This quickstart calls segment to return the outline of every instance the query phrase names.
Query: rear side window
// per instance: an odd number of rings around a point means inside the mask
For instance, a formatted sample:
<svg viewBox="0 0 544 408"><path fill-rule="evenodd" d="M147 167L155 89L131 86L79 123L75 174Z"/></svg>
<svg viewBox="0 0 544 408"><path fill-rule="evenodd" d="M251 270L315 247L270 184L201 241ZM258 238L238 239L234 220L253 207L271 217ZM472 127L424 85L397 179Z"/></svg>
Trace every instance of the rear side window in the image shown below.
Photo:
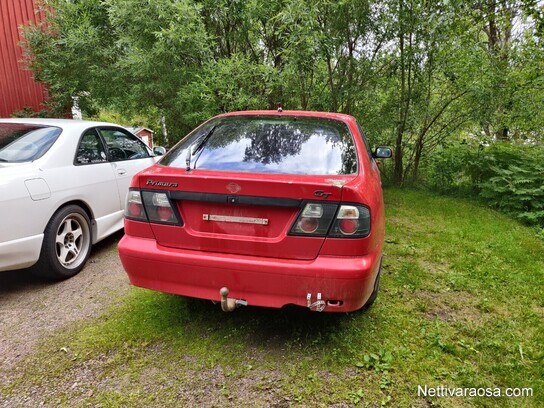
<svg viewBox="0 0 544 408"><path fill-rule="evenodd" d="M0 162L28 162L33 161L43 156L55 142L62 131L60 128L51 126L43 126L26 124L8 123L0 123Z"/></svg>
<svg viewBox="0 0 544 408"><path fill-rule="evenodd" d="M85 131L80 141L78 148L76 159L76 164L91 164L98 163L107 162L107 158L103 144L99 136L94 128Z"/></svg>
<svg viewBox="0 0 544 408"><path fill-rule="evenodd" d="M365 146L365 148L370 158L372 158L372 151L369 143L364 132L360 126L361 125L357 124L358 129Z"/></svg>
<svg viewBox="0 0 544 408"><path fill-rule="evenodd" d="M161 165L184 168L188 165L192 168L209 170L310 175L333 175L352 174L357 172L357 156L352 136L346 124L340 121L318 118L283 116L233 116L213 120L206 123L191 133L177 145L160 161Z"/></svg>

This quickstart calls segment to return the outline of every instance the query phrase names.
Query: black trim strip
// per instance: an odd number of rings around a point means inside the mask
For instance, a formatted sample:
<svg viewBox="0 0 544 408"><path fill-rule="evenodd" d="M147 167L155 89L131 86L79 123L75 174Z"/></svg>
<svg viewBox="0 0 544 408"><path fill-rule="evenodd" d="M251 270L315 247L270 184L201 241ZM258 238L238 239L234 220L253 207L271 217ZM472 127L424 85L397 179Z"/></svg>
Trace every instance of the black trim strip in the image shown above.
<svg viewBox="0 0 544 408"><path fill-rule="evenodd" d="M170 197L174 200L207 201L206 202L226 203L248 205L268 206L285 207L290 207L299 208L304 200L297 199L250 196L244 196L228 194L203 193L193 192L170 191Z"/></svg>

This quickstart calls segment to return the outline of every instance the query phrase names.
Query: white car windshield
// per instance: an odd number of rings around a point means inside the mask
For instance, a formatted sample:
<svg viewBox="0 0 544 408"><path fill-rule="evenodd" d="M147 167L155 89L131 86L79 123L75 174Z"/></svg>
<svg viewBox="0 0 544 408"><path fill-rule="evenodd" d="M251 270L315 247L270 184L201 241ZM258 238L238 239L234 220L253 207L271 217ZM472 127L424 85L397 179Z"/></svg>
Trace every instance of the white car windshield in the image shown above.
<svg viewBox="0 0 544 408"><path fill-rule="evenodd" d="M62 131L61 129L57 127L26 124L8 123L0 123L0 162L27 162L36 160L45 154L58 138Z"/></svg>

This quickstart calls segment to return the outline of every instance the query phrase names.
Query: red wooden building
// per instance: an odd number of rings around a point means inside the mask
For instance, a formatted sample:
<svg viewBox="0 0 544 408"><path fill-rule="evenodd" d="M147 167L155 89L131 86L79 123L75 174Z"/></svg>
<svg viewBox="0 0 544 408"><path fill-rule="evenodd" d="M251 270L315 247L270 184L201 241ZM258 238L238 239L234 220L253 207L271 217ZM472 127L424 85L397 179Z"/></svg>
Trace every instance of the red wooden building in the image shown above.
<svg viewBox="0 0 544 408"><path fill-rule="evenodd" d="M153 138L154 132L151 130L147 128L143 127L127 127L128 130L138 137L147 145L151 148L153 148Z"/></svg>
<svg viewBox="0 0 544 408"><path fill-rule="evenodd" d="M33 21L37 23L46 18L42 12L35 12L38 0L0 0L0 117L9 117L15 112L28 107L36 111L40 110L40 106L46 97L46 90L44 86L35 82L31 71L26 69L23 62L23 50L20 44L22 37L20 27Z"/></svg>

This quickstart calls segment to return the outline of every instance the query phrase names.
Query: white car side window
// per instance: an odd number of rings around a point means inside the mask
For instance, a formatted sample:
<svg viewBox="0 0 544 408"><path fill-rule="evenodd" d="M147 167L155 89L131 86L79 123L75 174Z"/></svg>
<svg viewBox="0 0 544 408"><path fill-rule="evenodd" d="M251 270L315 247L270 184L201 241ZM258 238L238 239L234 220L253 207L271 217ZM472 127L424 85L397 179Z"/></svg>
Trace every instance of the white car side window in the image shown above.
<svg viewBox="0 0 544 408"><path fill-rule="evenodd" d="M100 132L105 141L112 161L120 161L138 159L150 157L150 155L144 144L136 137L131 134L120 129L110 128L101 128Z"/></svg>
<svg viewBox="0 0 544 408"><path fill-rule="evenodd" d="M89 164L107 162L107 156L102 141L94 128L92 128L85 131L81 138L78 148L75 164Z"/></svg>

